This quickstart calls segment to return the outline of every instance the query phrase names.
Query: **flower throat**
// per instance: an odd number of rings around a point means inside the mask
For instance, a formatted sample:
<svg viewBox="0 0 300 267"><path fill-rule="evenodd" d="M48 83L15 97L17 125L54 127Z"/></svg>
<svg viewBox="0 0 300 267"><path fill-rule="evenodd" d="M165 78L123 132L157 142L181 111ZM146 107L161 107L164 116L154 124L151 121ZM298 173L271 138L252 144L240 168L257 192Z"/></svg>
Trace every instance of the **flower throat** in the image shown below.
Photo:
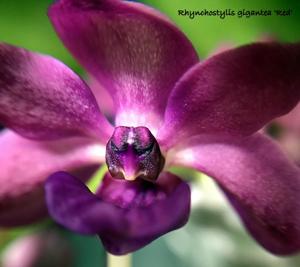
<svg viewBox="0 0 300 267"><path fill-rule="evenodd" d="M153 182L155 182L164 166L165 160L161 153L158 142L147 127L130 127L120 126L115 128L113 135L109 140L106 146L106 162L109 172L113 177L132 181L138 178Z"/></svg>

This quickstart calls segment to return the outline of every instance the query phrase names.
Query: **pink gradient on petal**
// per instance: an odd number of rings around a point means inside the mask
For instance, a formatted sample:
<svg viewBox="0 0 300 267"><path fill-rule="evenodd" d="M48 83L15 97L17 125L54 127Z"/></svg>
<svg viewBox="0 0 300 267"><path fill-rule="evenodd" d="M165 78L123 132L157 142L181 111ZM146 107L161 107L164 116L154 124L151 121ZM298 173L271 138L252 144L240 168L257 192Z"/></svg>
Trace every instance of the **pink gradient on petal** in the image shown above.
<svg viewBox="0 0 300 267"><path fill-rule="evenodd" d="M277 140L285 151L286 151L291 159L292 160L300 167L300 134L296 132L285 130L284 131L281 135Z"/></svg>
<svg viewBox="0 0 300 267"><path fill-rule="evenodd" d="M89 75L88 82L89 86L93 93L96 99L100 109L108 118L114 118L115 114L114 106L113 101L111 96L106 89L102 86L100 84L96 79L90 76Z"/></svg>
<svg viewBox="0 0 300 267"><path fill-rule="evenodd" d="M287 113L298 104L300 96L300 71L299 67L300 57L300 43L290 44L268 43L254 43L220 53L193 67L183 75L176 85L170 96L166 110L164 123L158 132L158 138L167 148L175 144L196 135L213 135L223 137L240 137L249 136L259 130L267 123L277 117Z"/></svg>
<svg viewBox="0 0 300 267"><path fill-rule="evenodd" d="M84 180L87 180L90 176L104 161L105 149L103 146L82 138L76 138L59 141L41 142L33 141L25 139L8 130L6 130L0 133L0 145L1 149L0 156L1 167L0 172L0 225L5 226L20 225L30 223L43 217L47 214L44 199L44 191L43 187L45 179L52 173L59 170L66 170L78 175Z"/></svg>
<svg viewBox="0 0 300 267"><path fill-rule="evenodd" d="M181 75L193 65L198 62L198 56L191 43L179 29L162 14L142 4L124 1L92 1L75 2L70 0L58 1L51 6L48 14L59 36L65 45L78 60L112 95L117 114L116 119L116 126L146 126L152 130L157 129L162 121L168 97L170 92ZM137 116L144 117L150 117L150 123L147 119L137 121ZM133 118L132 113L138 115Z"/></svg>
<svg viewBox="0 0 300 267"><path fill-rule="evenodd" d="M0 121L7 127L12 129L27 138L38 140L53 140L67 137L82 136L95 137L99 139L103 142L109 138L112 128L100 111L96 101L92 93L86 84L71 70L61 62L49 56L44 55L3 43L0 43Z"/></svg>
<svg viewBox="0 0 300 267"><path fill-rule="evenodd" d="M299 195L300 189L300 168L288 160L285 154L281 151L276 143L265 136L258 134L239 140L224 141L212 140L200 138L174 152L173 157L173 165L177 165L191 167L203 172L215 179L229 199L231 203L240 216L246 227L253 237L264 247L272 253L282 255L294 253L300 249L300 199Z"/></svg>
<svg viewBox="0 0 300 267"><path fill-rule="evenodd" d="M285 152L286 151L291 160L293 160L296 164L300 166L300 102L291 112L274 120L268 125L264 128L264 132L268 134L278 142ZM274 126L276 131L274 135L271 130Z"/></svg>
<svg viewBox="0 0 300 267"><path fill-rule="evenodd" d="M299 135L299 139L300 137L300 102L291 112L287 114L276 119L274 122L276 122L281 126L291 131L297 132Z"/></svg>

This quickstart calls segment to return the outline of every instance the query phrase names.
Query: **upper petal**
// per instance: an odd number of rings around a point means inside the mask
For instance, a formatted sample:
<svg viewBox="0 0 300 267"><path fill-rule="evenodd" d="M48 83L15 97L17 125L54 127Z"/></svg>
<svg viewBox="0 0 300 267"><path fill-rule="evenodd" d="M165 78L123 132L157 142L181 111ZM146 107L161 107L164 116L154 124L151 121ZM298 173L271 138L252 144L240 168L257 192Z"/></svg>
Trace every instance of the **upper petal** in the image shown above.
<svg viewBox="0 0 300 267"><path fill-rule="evenodd" d="M84 180L88 179L104 160L104 154L105 148L100 145L92 143L88 140L81 138L76 138L58 141L44 142L31 141L23 138L10 131L6 130L0 134L0 167L0 226L13 226L27 224L32 222L46 215L46 208L44 200L44 193L43 184L46 178L52 173L59 170L64 170L75 174L79 177Z"/></svg>
<svg viewBox="0 0 300 267"><path fill-rule="evenodd" d="M266 123L276 117L285 114L298 103L300 96L300 44L256 43L220 53L195 66L182 77L170 96L163 125L158 137L169 146L183 139L194 135L209 134L220 136L247 136L257 131Z"/></svg>
<svg viewBox="0 0 300 267"><path fill-rule="evenodd" d="M102 112L104 114L108 117L109 121L114 121L115 113L115 108L111 96L104 87L99 84L98 80L90 76L89 75L87 82L97 101L98 105Z"/></svg>
<svg viewBox="0 0 300 267"><path fill-rule="evenodd" d="M259 134L241 140L224 143L220 142L198 141L191 146L176 152L173 160L173 164L191 167L199 170L214 178L223 190L238 213L249 231L258 242L268 250L277 254L289 254L300 250L300 169L286 159L286 157L280 150L274 142Z"/></svg>
<svg viewBox="0 0 300 267"><path fill-rule="evenodd" d="M34 53L24 49L1 43L0 46L0 121L8 127L13 129L23 136L34 139L54 139L69 136L83 135L96 136L105 142L110 135L111 127L100 112L95 99L89 88L78 76L62 63L52 57Z"/></svg>
<svg viewBox="0 0 300 267"><path fill-rule="evenodd" d="M185 224L188 218L190 205L190 191L188 185L175 176L169 173L164 173L160 176L158 184L150 186L136 182L129 182L125 180L116 180L112 178L107 174L100 190L97 195L93 195L84 184L74 177L66 173L61 172L51 175L46 184L46 197L49 211L56 221L68 228L81 233L90 234L97 233L100 237L105 247L110 253L117 254L125 254L138 249L144 246L160 236Z"/></svg>
<svg viewBox="0 0 300 267"><path fill-rule="evenodd" d="M101 82L112 95L117 111L116 125L131 126L145 125L153 131L157 128L162 118L169 93L178 79L187 69L198 61L197 55L191 44L181 31L165 17L154 10L138 3L108 0L100 1L86 0L82 1L76 0L62 0L57 2L49 9L49 16L58 34L66 46L86 69Z"/></svg>

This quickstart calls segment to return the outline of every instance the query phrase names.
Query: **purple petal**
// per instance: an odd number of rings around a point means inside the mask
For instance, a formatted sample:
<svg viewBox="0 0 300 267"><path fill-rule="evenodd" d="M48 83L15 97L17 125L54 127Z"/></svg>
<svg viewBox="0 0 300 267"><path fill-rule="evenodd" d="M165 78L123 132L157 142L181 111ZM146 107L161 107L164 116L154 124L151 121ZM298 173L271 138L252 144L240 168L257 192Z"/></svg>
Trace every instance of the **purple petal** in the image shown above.
<svg viewBox="0 0 300 267"><path fill-rule="evenodd" d="M31 141L23 138L10 131L5 131L0 134L0 145L1 149L0 156L0 226L12 226L28 224L41 218L47 214L44 199L44 195L43 184L46 178L52 173L59 170L65 170L77 175L84 180L88 179L93 171L104 161L105 148L90 142L89 140L76 138L58 141L44 142Z"/></svg>
<svg viewBox="0 0 300 267"><path fill-rule="evenodd" d="M0 121L20 134L28 138L43 140L55 139L68 136L75 136L82 135L95 136L99 138L104 142L109 138L112 128L100 112L94 97L87 85L74 73L62 63L51 57L31 52L27 50L2 43L0 43Z"/></svg>
<svg viewBox="0 0 300 267"><path fill-rule="evenodd" d="M138 249L144 246L165 233L183 226L187 221L189 213L190 203L190 191L188 185L175 176L169 173L163 173L160 177L157 184L152 184L141 181L129 182L125 180L114 179L107 174L97 195L93 195L83 183L74 177L64 172L59 172L50 176L46 184L46 196L49 212L56 221L68 228L77 232L88 234L98 234L107 250L111 253L120 255L128 253Z"/></svg>
<svg viewBox="0 0 300 267"><path fill-rule="evenodd" d="M194 135L209 134L227 136L246 136L255 132L272 119L288 112L298 103L300 96L300 70L299 66L300 58L300 44L257 43L220 53L197 65L185 74L177 84L170 97L166 111L165 121L159 134L159 138L170 146L183 139Z"/></svg>
<svg viewBox="0 0 300 267"><path fill-rule="evenodd" d="M55 3L49 10L49 16L58 34L66 46L80 62L112 95L117 111L116 125L125 126L136 126L143 125L153 130L158 127L164 112L168 96L175 83L188 68L198 62L197 54L189 41L180 30L165 17L156 11L141 4L123 1L62 0Z"/></svg>
<svg viewBox="0 0 300 267"><path fill-rule="evenodd" d="M89 77L88 80L88 84L96 99L99 107L101 108L102 113L106 115L108 118L113 120L113 119L115 116L115 109L112 98L105 88L99 84L99 83L95 78Z"/></svg>
<svg viewBox="0 0 300 267"><path fill-rule="evenodd" d="M300 198L299 194L300 190L300 169L287 160L285 155L279 149L274 142L260 134L257 134L239 141L226 142L208 142L204 140L199 140L193 145L178 152L173 160L173 164L192 167L205 173L214 178L223 190L240 216L248 230L258 242L268 250L276 254L288 254L296 252L300 249Z"/></svg>

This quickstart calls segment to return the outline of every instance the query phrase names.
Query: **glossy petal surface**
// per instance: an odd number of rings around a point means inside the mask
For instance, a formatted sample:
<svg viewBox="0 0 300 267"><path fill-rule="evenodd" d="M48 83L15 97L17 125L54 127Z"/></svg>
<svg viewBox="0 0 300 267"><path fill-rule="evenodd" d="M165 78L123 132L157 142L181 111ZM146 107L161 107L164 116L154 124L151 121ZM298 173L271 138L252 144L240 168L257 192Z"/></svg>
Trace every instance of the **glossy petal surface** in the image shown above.
<svg viewBox="0 0 300 267"><path fill-rule="evenodd" d="M1 149L0 156L0 226L13 226L27 224L39 219L47 214L44 198L44 192L43 185L46 178L55 171L60 170L68 171L77 175L85 181L89 177L104 160L104 148L87 140L76 138L61 141L41 142L31 141L23 138L10 131L6 130L0 134L0 145Z"/></svg>
<svg viewBox="0 0 300 267"><path fill-rule="evenodd" d="M229 143L215 142L211 142L208 140L197 140L187 148L181 150L175 154L173 164L191 167L203 172L214 178L223 190L233 206L237 211L248 230L257 241L268 250L276 254L288 254L293 253L300 249L300 169L286 159L286 157L280 150L275 143L260 134L257 134L239 141L233 141Z"/></svg>
<svg viewBox="0 0 300 267"><path fill-rule="evenodd" d="M265 124L271 120L290 111L298 103L300 96L300 44L256 43L220 53L197 65L185 74L177 84L170 97L166 111L165 122L157 137L170 147L177 142L194 135L209 134L220 136L247 136L257 131Z"/></svg>
<svg viewBox="0 0 300 267"><path fill-rule="evenodd" d="M66 46L80 62L112 95L117 112L116 126L145 126L155 132L160 124L166 104L167 98L175 83L186 70L198 61L197 55L188 39L166 17L154 10L141 4L132 2L107 0L103 1L84 0L86 1L62 0L57 2L49 9L49 16L58 34Z"/></svg>
<svg viewBox="0 0 300 267"><path fill-rule="evenodd" d="M76 178L64 172L59 172L50 176L46 184L46 194L49 211L53 218L58 222L66 227L79 233L92 234L98 234L107 250L111 253L119 255L128 253L141 248L160 236L185 224L189 216L190 200L190 191L188 185L175 176L169 173L163 173L160 177L157 184L151 184L139 181L131 182L124 180L114 179L108 174L107 174L97 195L92 194L84 184Z"/></svg>
<svg viewBox="0 0 300 267"><path fill-rule="evenodd" d="M0 121L6 126L14 130L25 137L40 140L49 140L69 136L77 136L81 135L96 136L105 142L110 134L111 128L99 110L95 99L89 88L78 76L62 63L52 57L43 55L2 43L0 43Z"/></svg>

